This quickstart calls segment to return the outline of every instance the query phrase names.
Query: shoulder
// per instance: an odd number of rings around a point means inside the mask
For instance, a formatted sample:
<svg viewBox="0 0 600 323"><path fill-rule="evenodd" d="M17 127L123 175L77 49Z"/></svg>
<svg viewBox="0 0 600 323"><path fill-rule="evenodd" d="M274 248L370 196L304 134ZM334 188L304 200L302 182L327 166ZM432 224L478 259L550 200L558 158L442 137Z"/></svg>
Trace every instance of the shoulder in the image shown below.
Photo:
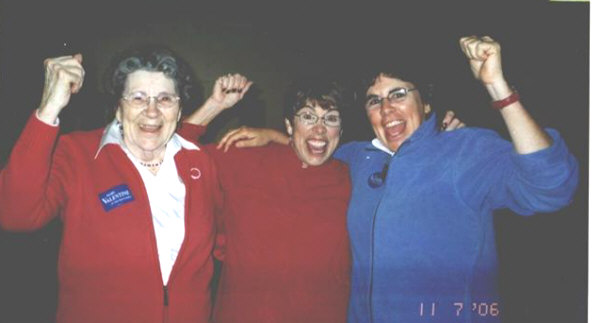
<svg viewBox="0 0 600 323"><path fill-rule="evenodd" d="M371 145L371 142L369 141L351 141L340 146L338 149L348 150L352 150L363 149Z"/></svg>
<svg viewBox="0 0 600 323"><path fill-rule="evenodd" d="M275 144L269 145L263 147L239 148L231 146L227 152L222 149L216 149L216 144L200 145L201 150L203 150L213 159L220 170L243 169L253 169L260 166L264 166L270 160L274 159L276 160L280 158L286 149L290 149L287 146Z"/></svg>
<svg viewBox="0 0 600 323"><path fill-rule="evenodd" d="M373 145L368 141L352 141L342 145L336 150L334 154L334 158L338 159L346 163L355 158L361 155L367 148Z"/></svg>
<svg viewBox="0 0 600 323"><path fill-rule="evenodd" d="M429 154L428 159L434 163L439 163L443 162L447 167L451 167L456 173L463 173L467 176L470 176L466 172L471 172L477 169L485 169L490 170L499 167L503 167L509 157L514 154L514 149L511 142L503 138L500 134L495 131L488 129L470 127L447 132L442 132L435 136L433 143L425 146L424 152Z"/></svg>
<svg viewBox="0 0 600 323"><path fill-rule="evenodd" d="M67 134L63 135L64 137L73 138L74 140L83 141L87 141L100 140L101 137L105 128L98 128L93 130L85 131L74 131Z"/></svg>
<svg viewBox="0 0 600 323"><path fill-rule="evenodd" d="M75 151L79 150L84 151L88 154L95 155L100 145L103 133L104 128L93 129L95 130L85 131L76 131L65 134L59 136L58 143L58 148L62 149L66 149L70 151Z"/></svg>
<svg viewBox="0 0 600 323"><path fill-rule="evenodd" d="M488 129L473 127L468 127L450 131L441 132L436 136L434 137L437 142L446 146L450 145L456 148L473 149L482 146L492 147L493 146L511 146L510 142L502 137L495 131Z"/></svg>
<svg viewBox="0 0 600 323"><path fill-rule="evenodd" d="M339 174L346 176L348 174L349 170L349 166L341 161L336 159L332 159L330 162L331 164L331 168L336 172Z"/></svg>
<svg viewBox="0 0 600 323"><path fill-rule="evenodd" d="M200 146L207 149L209 153L217 159L224 159L228 160L237 159L255 158L258 156L262 156L266 154L276 154L277 151L285 149L287 146L275 144L270 144L266 146L260 147L245 147L239 148L231 145L226 153L223 148L219 149L216 148L216 144L209 144Z"/></svg>
<svg viewBox="0 0 600 323"><path fill-rule="evenodd" d="M443 131L439 132L437 137L446 139L463 140L470 140L475 139L479 137L486 138L500 138L499 134L495 131L489 129L474 127L466 127L450 131Z"/></svg>

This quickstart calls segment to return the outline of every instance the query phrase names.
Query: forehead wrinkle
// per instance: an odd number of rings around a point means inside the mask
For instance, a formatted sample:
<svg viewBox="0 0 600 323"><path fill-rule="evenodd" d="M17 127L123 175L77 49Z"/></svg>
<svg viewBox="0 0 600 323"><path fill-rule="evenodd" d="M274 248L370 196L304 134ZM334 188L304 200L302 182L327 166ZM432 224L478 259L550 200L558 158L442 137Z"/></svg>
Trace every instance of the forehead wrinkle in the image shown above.
<svg viewBox="0 0 600 323"><path fill-rule="evenodd" d="M175 80L167 76L165 73L156 71L147 71L142 68L128 74L124 83L123 93L143 92L148 94L145 89L152 89L153 87L166 88L166 90L155 94L164 93L173 93L177 94L177 88ZM172 88L174 92L170 92Z"/></svg>
<svg viewBox="0 0 600 323"><path fill-rule="evenodd" d="M298 114L304 113L304 109L310 110L314 115L319 116L317 109L322 109L320 110L324 111L321 117L334 114L334 112L336 116L340 116L340 110L336 108L332 108L326 109L320 106L321 105L314 107L306 105L298 110L297 113Z"/></svg>

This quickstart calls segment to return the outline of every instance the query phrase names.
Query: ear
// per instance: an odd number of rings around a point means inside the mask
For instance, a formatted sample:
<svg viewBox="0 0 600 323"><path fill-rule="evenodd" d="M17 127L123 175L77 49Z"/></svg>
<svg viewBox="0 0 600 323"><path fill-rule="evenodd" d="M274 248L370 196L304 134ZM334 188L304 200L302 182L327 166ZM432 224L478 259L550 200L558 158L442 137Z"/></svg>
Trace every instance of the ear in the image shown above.
<svg viewBox="0 0 600 323"><path fill-rule="evenodd" d="M293 128L290 121L286 117L285 122L285 124L288 135L291 136L293 135Z"/></svg>
<svg viewBox="0 0 600 323"><path fill-rule="evenodd" d="M428 103L424 105L424 111L426 115L430 114L432 110L431 105Z"/></svg>
<svg viewBox="0 0 600 323"><path fill-rule="evenodd" d="M177 122L179 122L181 118L182 113L182 109L179 109L178 115L177 118Z"/></svg>
<svg viewBox="0 0 600 323"><path fill-rule="evenodd" d="M120 107L121 106L117 106L117 108L115 110L115 116L117 120L117 121L121 123L122 121L122 111Z"/></svg>

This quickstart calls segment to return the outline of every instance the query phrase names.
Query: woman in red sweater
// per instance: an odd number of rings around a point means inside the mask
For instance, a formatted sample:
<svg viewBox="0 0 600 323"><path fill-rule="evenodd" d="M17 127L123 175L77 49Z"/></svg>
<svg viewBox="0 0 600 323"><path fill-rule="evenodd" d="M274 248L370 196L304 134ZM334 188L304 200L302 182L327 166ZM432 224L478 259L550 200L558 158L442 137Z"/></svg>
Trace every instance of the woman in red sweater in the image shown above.
<svg viewBox="0 0 600 323"><path fill-rule="evenodd" d="M350 182L346 166L330 158L338 144L341 132L341 97L339 88L333 83L311 80L303 84L297 84L289 94L285 114L285 124L292 141L285 146L275 144L253 149L231 149L226 153L212 145L207 147L217 165L218 177L224 200L224 207L218 218L220 223L217 255L223 263L214 312L214 322L345 322L349 288L350 255L345 216L350 193ZM217 79L211 98L186 121L202 126L198 127L185 123L180 133L195 139L213 117L239 100L252 84L240 75L232 75Z"/></svg>

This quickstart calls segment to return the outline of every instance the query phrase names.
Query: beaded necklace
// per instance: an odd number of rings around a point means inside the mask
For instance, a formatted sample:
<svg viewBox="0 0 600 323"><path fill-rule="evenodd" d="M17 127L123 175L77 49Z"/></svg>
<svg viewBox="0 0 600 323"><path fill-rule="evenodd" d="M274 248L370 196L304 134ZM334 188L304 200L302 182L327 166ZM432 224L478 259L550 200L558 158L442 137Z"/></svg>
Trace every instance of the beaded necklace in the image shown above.
<svg viewBox="0 0 600 323"><path fill-rule="evenodd" d="M160 166L163 162L163 159L160 160L160 161L152 163L148 163L141 161L139 161L140 164L145 167L150 168L156 167Z"/></svg>

